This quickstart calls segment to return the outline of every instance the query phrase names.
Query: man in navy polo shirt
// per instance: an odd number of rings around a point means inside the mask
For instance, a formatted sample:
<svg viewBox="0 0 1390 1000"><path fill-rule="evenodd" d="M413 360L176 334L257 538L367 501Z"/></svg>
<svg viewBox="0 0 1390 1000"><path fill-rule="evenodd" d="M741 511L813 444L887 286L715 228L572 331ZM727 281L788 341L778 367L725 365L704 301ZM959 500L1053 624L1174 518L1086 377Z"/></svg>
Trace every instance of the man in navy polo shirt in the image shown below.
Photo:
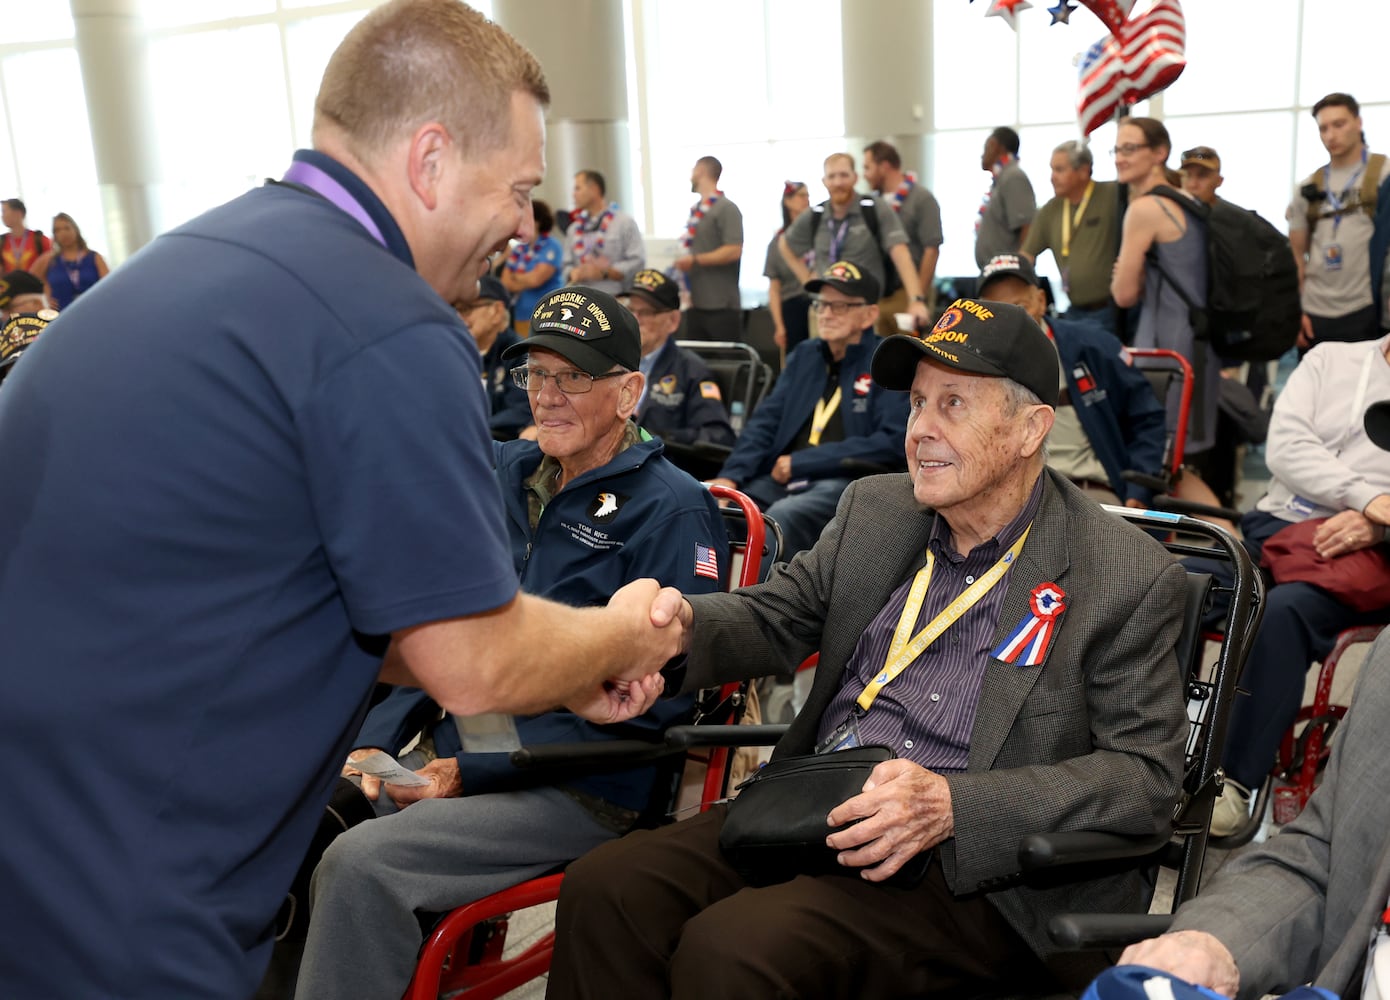
<svg viewBox="0 0 1390 1000"><path fill-rule="evenodd" d="M395 0L368 13L331 58L316 103L313 150L298 152L283 181L262 187L161 237L62 315L28 352L0 394L0 632L5 642L0 727L11 750L29 755L25 806L7 813L0 871L0 982L7 997L238 998L252 994L269 953L273 917L308 844L377 677L422 687L454 714L543 711L559 705L606 723L644 712L661 685L646 677L676 652L677 636L649 624L654 581L630 584L605 609L570 609L518 591L495 483L479 359L450 304L471 299L490 255L532 235L531 192L543 177L543 109L549 94L537 61L507 34L456 0ZM589 338L609 336L590 316L577 318Z"/></svg>

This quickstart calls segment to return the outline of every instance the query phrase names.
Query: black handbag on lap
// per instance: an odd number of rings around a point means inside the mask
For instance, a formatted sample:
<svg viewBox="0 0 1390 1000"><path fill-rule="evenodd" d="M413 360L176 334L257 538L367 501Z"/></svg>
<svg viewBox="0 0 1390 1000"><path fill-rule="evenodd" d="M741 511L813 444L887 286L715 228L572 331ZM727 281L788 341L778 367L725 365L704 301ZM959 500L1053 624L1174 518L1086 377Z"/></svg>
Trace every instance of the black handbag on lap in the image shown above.
<svg viewBox="0 0 1390 1000"><path fill-rule="evenodd" d="M719 840L720 849L737 872L752 885L769 885L788 880L799 874L840 874L859 877L860 869L848 867L837 862L837 852L825 844L826 837L836 831L827 825L826 816L838 805L860 793L873 767L896 756L891 747L869 745L820 754L786 757L768 763L743 783L740 793L729 805ZM912 859L883 884L910 888L924 876L932 853L926 851Z"/></svg>

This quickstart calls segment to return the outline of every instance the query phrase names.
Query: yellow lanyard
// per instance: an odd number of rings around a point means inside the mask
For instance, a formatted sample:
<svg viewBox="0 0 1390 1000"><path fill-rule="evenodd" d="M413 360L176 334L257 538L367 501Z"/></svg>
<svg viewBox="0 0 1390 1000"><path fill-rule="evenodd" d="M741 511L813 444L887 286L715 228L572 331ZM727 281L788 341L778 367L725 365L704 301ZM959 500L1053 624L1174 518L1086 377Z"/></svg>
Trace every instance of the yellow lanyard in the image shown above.
<svg viewBox="0 0 1390 1000"><path fill-rule="evenodd" d="M841 388L837 386L834 393L828 401L818 400L814 409L808 442L809 446L818 446L823 432L841 403Z"/></svg>
<svg viewBox="0 0 1390 1000"><path fill-rule="evenodd" d="M1070 206L1064 203L1061 207L1063 216L1061 254L1063 258L1069 257L1071 237L1073 227L1079 228L1095 186L1095 181L1090 181L1081 201L1076 210L1074 220L1070 210Z"/></svg>
<svg viewBox="0 0 1390 1000"><path fill-rule="evenodd" d="M1012 566L1031 530L1031 524L1013 545L990 569L963 592L914 637L909 638L923 604L934 566L934 555L928 550L925 565L916 575L901 614L882 670L865 688L857 700L858 707L867 712L881 691L928 648L935 640L968 611L994 587Z"/></svg>

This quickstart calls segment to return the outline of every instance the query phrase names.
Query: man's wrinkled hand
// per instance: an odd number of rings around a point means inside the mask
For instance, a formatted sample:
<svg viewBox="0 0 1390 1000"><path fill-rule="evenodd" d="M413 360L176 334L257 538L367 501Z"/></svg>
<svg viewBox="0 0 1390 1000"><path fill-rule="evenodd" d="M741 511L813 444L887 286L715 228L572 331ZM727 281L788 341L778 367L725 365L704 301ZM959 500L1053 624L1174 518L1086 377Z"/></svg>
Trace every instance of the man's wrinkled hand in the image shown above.
<svg viewBox="0 0 1390 1000"><path fill-rule="evenodd" d="M1118 964L1142 965L1162 971L1229 997L1234 997L1239 988L1240 974L1231 953L1219 940L1209 933L1193 930L1184 930L1170 933L1129 946L1120 957Z"/></svg>
<svg viewBox="0 0 1390 1000"><path fill-rule="evenodd" d="M570 702L566 707L587 720L598 725L607 725L627 721L643 714L655 704L664 689L664 678L658 672L636 680L630 681L622 680L606 682L599 687Z"/></svg>
<svg viewBox="0 0 1390 1000"><path fill-rule="evenodd" d="M854 824L827 837L826 845L840 852L838 859L841 864L862 869L862 878L876 882L887 880L914 857L953 835L954 829L949 786L943 777L908 760L895 759L876 764L861 792L835 808L827 817L828 826L836 827L849 823Z"/></svg>
<svg viewBox="0 0 1390 1000"><path fill-rule="evenodd" d="M427 785L413 786L386 784L386 792L399 807L404 808L414 802L429 798L453 798L462 796L462 786L457 759L453 755L432 760L414 772L428 781Z"/></svg>

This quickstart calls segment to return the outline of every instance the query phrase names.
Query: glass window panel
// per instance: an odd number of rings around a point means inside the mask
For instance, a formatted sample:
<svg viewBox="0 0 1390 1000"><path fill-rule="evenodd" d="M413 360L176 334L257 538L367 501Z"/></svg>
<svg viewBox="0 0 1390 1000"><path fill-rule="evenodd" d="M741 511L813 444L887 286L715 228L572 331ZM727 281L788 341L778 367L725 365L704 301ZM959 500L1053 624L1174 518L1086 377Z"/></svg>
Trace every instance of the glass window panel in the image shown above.
<svg viewBox="0 0 1390 1000"><path fill-rule="evenodd" d="M74 217L91 247L104 252L108 246L90 134L86 127L56 127L52 109L63 108L65 117L84 124L88 118L78 57L74 48L35 51L7 57L3 63L4 82L9 101L9 123L15 146L18 185L28 212L28 226L50 233L52 215L62 211ZM32 93L35 80L42 80L43 100L14 100L14 94Z"/></svg>
<svg viewBox="0 0 1390 1000"><path fill-rule="evenodd" d="M1384 70L1384 40L1390 32L1390 5L1381 0L1304 0L1300 86L1300 103L1310 106L1323 96L1334 91L1350 93L1362 104L1390 99L1390 77Z"/></svg>
<svg viewBox="0 0 1390 1000"><path fill-rule="evenodd" d="M141 0L144 22L151 28L158 29L208 23L235 18L252 17L273 14L276 9L275 0L195 0Z"/></svg>
<svg viewBox="0 0 1390 1000"><path fill-rule="evenodd" d="M340 14L324 15L289 23L285 30L291 104L294 120L295 146L310 147L314 105L323 73L331 56L348 32L368 12L364 9Z"/></svg>
<svg viewBox="0 0 1390 1000"><path fill-rule="evenodd" d="M73 39L75 32L69 0L18 0L13 4L5 4L6 14L3 42L8 45Z"/></svg>
<svg viewBox="0 0 1390 1000"><path fill-rule="evenodd" d="M1218 193L1222 197L1242 207L1254 210L1280 229L1284 228L1285 210L1291 196L1294 116L1288 111L1249 114L1211 115L1196 117L1170 117L1165 123L1172 139L1174 151L1168 162L1176 169L1179 165L1182 151L1199 144L1212 146L1221 155L1223 183Z"/></svg>
<svg viewBox="0 0 1390 1000"><path fill-rule="evenodd" d="M1300 0L1261 0L1257 7L1242 3L1186 3L1183 7L1187 25L1186 42L1187 65L1182 75L1164 94L1164 109L1169 115L1194 114L1234 110L1287 107L1294 101L1294 67L1297 57L1297 20ZM1317 0L1318 5L1332 5L1326 0Z"/></svg>
<svg viewBox="0 0 1390 1000"><path fill-rule="evenodd" d="M225 30L188 33L153 40L149 46L158 162L163 180L156 228L164 230L242 192L284 169L293 149L279 32L273 24Z"/></svg>
<svg viewBox="0 0 1390 1000"><path fill-rule="evenodd" d="M984 7L940 0L933 4L933 67L934 123L937 129L984 127L1011 124L1017 120L1017 68L1015 35L1003 18L986 18ZM982 74L982 58L988 61L987 75Z"/></svg>
<svg viewBox="0 0 1390 1000"><path fill-rule="evenodd" d="M1079 81L1079 56L1105 32L1103 25L1082 8L1074 12L1073 23L1052 25L1045 10L1029 11L1019 18L1020 32L1019 72L1023 82L1019 97L1019 122L1060 122L1076 120L1076 104Z"/></svg>
<svg viewBox="0 0 1390 1000"><path fill-rule="evenodd" d="M829 134L840 135L844 130L844 103L840 0L766 0L767 22L765 68L770 111L766 136L775 140ZM744 92L739 101L747 102L753 95Z"/></svg>
<svg viewBox="0 0 1390 1000"><path fill-rule="evenodd" d="M708 0L699 4L653 3L646 8L651 14L648 38L653 47L646 57L650 137L653 147L695 138L710 142L758 141L768 136L770 113L767 100L763 6L740 0ZM709 53L702 54L697 42L709 38L717 25L718 62L730 71L694 74L697 66L708 63Z"/></svg>
<svg viewBox="0 0 1390 1000"><path fill-rule="evenodd" d="M983 197L990 186L990 176L980 168L980 154L989 129L981 128L968 131L938 133L929 140L933 169L929 184L941 207L944 239L937 271L940 276L974 275L978 271L974 259L975 224Z"/></svg>

